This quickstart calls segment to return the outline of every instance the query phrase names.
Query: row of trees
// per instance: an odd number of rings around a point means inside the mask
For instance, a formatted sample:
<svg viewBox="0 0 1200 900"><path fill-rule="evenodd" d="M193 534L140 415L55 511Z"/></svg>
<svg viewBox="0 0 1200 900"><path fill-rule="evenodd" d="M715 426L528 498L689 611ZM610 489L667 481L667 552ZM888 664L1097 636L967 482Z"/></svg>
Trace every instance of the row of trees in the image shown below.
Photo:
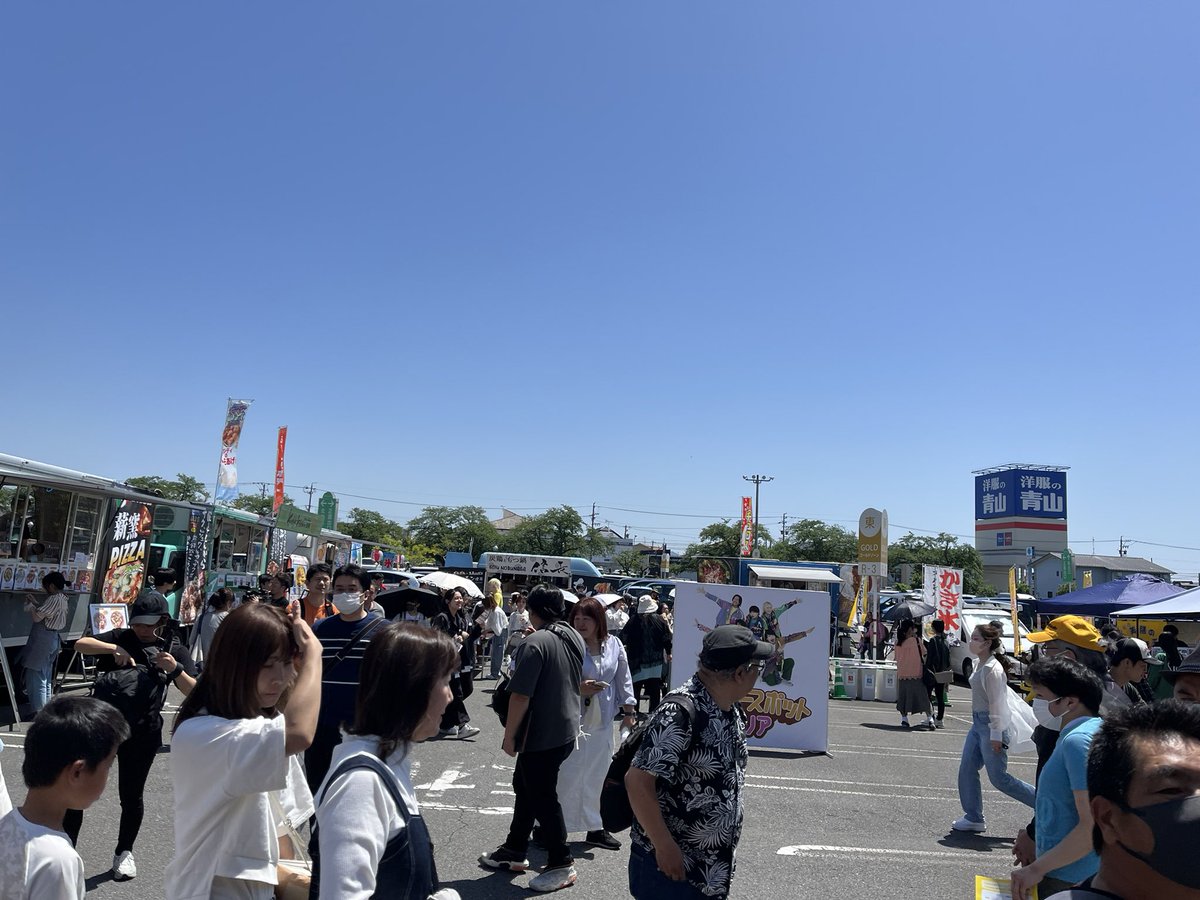
<svg viewBox="0 0 1200 900"><path fill-rule="evenodd" d="M843 527L813 519L803 519L789 525L777 539L763 526L757 526L758 552L761 557L786 561L855 562L858 554L857 534ZM964 569L964 591L975 594L991 592L983 579L982 557L974 547L959 543L955 536L945 533L934 536L918 536L910 532L889 545L888 562L893 576L898 575L903 565L912 565L915 573L923 565L949 566ZM706 557L735 557L740 555L740 522L725 520L704 527L700 532L698 541L688 546L682 558L672 564L673 569L685 570L694 568L698 559Z"/></svg>
<svg viewBox="0 0 1200 900"><path fill-rule="evenodd" d="M433 564L448 552L469 552L475 557L485 551L585 557L608 554L612 544L596 530L589 528L577 510L566 504L526 518L515 529L502 533L496 529L481 506L429 506L404 525L368 508L353 508L338 529L356 539L401 548L412 565ZM767 528L758 525L758 549L761 557L789 561L854 562L857 558L857 535L844 527L814 519L802 519L790 524L776 539ZM961 543L953 535L917 536L910 532L889 545L889 565L895 576L902 566L942 565L964 569L965 591L976 594L990 592L984 582L981 556L975 548ZM728 519L707 525L671 567L678 572L696 568L696 560L706 557L737 557L740 551L740 523ZM201 481L181 472L174 481L151 475L127 479L127 483L169 499L202 503L208 496ZM272 496L241 494L231 506L265 516L272 512ZM613 559L616 569L638 574L645 561L637 551L622 551Z"/></svg>

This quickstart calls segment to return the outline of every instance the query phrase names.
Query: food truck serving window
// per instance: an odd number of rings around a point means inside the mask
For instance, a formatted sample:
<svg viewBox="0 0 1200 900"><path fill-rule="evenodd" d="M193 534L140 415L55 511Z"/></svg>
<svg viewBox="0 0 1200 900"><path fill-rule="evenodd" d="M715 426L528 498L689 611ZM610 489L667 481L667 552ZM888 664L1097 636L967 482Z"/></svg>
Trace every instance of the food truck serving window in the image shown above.
<svg viewBox="0 0 1200 900"><path fill-rule="evenodd" d="M19 559L26 562L72 564L83 555L90 563L102 530L101 515L104 503L101 498L77 494L72 491L40 486L11 486L0 488L0 557Z"/></svg>
<svg viewBox="0 0 1200 900"><path fill-rule="evenodd" d="M214 540L212 556L212 566L216 569L238 572L258 572L261 564L266 531L261 527L226 520L221 522L219 530Z"/></svg>

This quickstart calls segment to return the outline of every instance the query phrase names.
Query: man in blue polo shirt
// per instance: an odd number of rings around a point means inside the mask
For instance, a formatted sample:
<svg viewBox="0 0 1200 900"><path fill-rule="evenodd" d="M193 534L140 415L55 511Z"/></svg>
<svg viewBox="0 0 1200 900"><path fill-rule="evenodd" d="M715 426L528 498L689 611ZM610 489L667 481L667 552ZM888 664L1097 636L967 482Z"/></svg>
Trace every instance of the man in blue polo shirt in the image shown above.
<svg viewBox="0 0 1200 900"><path fill-rule="evenodd" d="M1087 783L1087 762L1092 740L1102 723L1098 712L1104 693L1104 685L1097 674L1074 660L1061 656L1039 660L1027 673L1036 698L1048 701L1050 714L1061 719L1061 732L1055 748L1038 778L1035 805L1037 826L1036 857L1033 862L1012 872L1012 892L1014 900L1024 900L1035 885L1039 885L1039 895L1048 897L1096 874L1100 863L1092 842L1093 821Z"/></svg>
<svg viewBox="0 0 1200 900"><path fill-rule="evenodd" d="M341 742L341 725L353 721L361 664L368 643L373 634L386 620L376 612L367 613L366 604L371 586L371 576L359 566L350 563L334 571L332 605L338 615L317 622L315 633L319 633L323 652L323 668L320 705L317 727L312 744L305 752L305 771L310 790L315 794L328 771L334 749Z"/></svg>

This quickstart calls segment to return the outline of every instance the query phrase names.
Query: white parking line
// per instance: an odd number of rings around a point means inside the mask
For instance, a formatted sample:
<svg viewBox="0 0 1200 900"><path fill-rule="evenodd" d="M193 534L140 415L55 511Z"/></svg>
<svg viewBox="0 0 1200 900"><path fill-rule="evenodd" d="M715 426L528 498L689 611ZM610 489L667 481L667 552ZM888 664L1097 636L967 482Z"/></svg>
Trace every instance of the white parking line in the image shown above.
<svg viewBox="0 0 1200 900"><path fill-rule="evenodd" d="M891 848L874 848L819 845L795 845L779 848L777 855L803 856L812 855L852 855L918 857L933 859L957 859L978 858L978 851L940 851Z"/></svg>

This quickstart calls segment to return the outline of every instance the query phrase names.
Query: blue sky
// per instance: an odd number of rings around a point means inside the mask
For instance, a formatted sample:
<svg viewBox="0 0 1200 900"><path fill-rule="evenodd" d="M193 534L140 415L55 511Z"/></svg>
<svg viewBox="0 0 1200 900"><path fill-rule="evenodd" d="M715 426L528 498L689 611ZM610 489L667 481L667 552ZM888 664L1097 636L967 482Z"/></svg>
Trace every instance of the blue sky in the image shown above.
<svg viewBox="0 0 1200 900"><path fill-rule="evenodd" d="M534 509L568 502L641 536L681 545L715 515L737 516L745 473L768 473L761 513L770 526L782 513L852 523L865 506L887 507L893 526L973 535L972 469L1015 461L1069 466L1070 536L1078 551L1115 552L1119 536L1137 540L1131 551L1194 575L1200 568L1200 548L1196 525L1194 378L1198 228L1196 35L1200 12L1194 4L704 3L655 3L9 4L0 13L0 280L11 378L0 450L115 477L146 473L214 478L226 397L253 397L239 460L243 482L272 479L276 427L289 425L288 485L313 482L402 520L429 502Z"/></svg>

